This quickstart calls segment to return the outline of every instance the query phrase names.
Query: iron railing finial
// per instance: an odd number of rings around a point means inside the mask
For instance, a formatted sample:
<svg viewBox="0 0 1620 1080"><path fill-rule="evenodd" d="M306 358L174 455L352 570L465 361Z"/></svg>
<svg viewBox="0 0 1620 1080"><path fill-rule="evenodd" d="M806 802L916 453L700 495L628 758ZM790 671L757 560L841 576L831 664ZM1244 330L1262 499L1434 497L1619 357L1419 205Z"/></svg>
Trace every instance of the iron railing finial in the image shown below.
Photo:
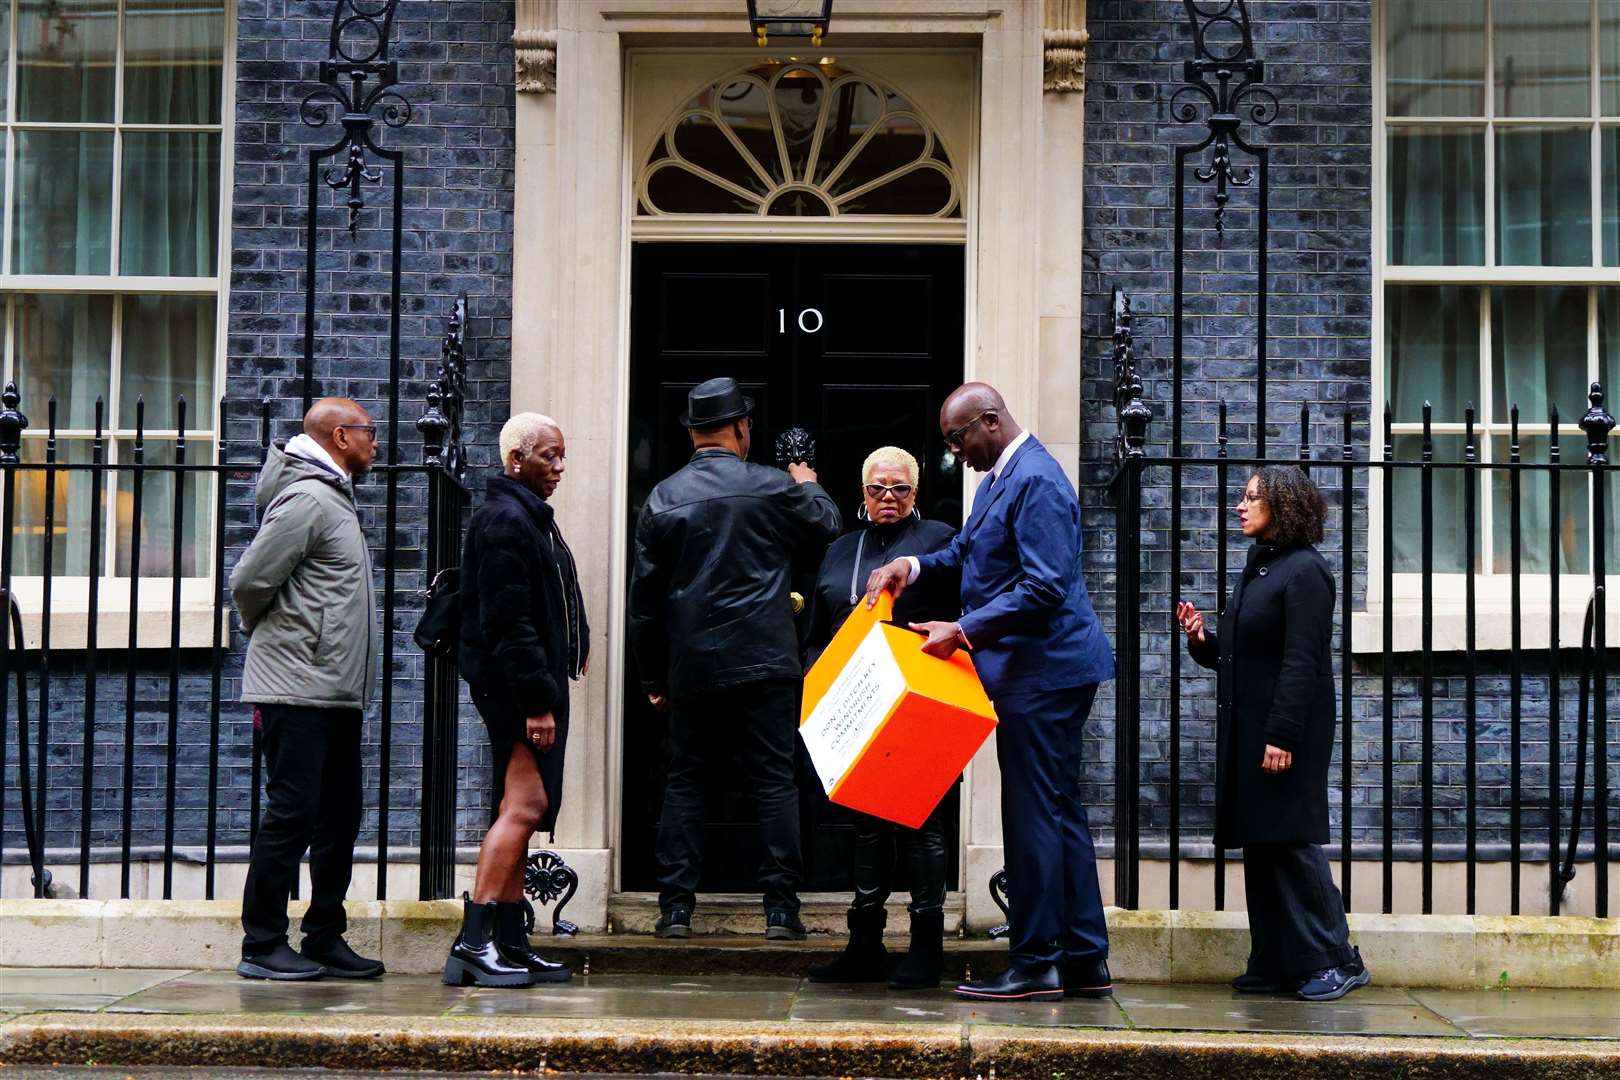
<svg viewBox="0 0 1620 1080"><path fill-rule="evenodd" d="M1617 423L1615 417L1604 408L1605 393L1600 383L1591 382L1588 397L1590 407L1579 423L1587 437L1587 464L1595 466L1607 465L1609 461L1608 450L1609 437Z"/></svg>
<svg viewBox="0 0 1620 1080"><path fill-rule="evenodd" d="M28 419L18 409L22 397L14 381L8 381L0 393L0 439L0 463L13 464L18 463L22 431L28 426Z"/></svg>

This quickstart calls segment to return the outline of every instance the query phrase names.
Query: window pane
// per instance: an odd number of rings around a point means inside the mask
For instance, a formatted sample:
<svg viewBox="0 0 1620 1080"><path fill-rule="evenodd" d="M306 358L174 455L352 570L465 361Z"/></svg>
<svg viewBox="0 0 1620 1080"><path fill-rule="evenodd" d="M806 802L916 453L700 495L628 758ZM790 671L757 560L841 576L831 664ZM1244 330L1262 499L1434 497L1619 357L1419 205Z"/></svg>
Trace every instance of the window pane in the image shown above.
<svg viewBox="0 0 1620 1080"><path fill-rule="evenodd" d="M1462 573L1465 559L1464 472L1454 469L1432 470L1432 528L1434 559L1433 566L1435 573ZM1423 514L1422 469L1393 469L1394 535L1393 569L1398 573L1418 573L1422 571ZM1439 436L1434 439L1434 461L1463 461L1464 439L1454 436ZM1397 435L1394 440L1395 461L1422 461L1422 435ZM1476 499L1475 535L1476 567L1482 562L1479 552L1483 545Z"/></svg>
<svg viewBox="0 0 1620 1080"><path fill-rule="evenodd" d="M1497 261L1499 265L1590 265L1592 260L1591 235L1591 164L1590 129L1544 128L1499 129L1497 136L1496 192L1497 200Z"/></svg>
<svg viewBox="0 0 1620 1080"><path fill-rule="evenodd" d="M94 122L111 123L114 118L114 80L118 17L116 0L19 0L17 34L18 62L17 119L25 121Z"/></svg>
<svg viewBox="0 0 1620 1080"><path fill-rule="evenodd" d="M141 513L141 548L139 565L141 576L170 576L175 552L173 521L176 473L144 471ZM210 551L207 539L213 481L203 475L187 474L184 479L185 493L180 550L182 576L201 576L209 573ZM115 575L130 576L134 515L134 472L126 468L119 471L117 486L116 556ZM145 444L145 464L172 464L175 458L173 441L148 439ZM187 440L187 465L211 462L214 449L210 440ZM126 466L134 461L133 440L121 438L118 442L119 461Z"/></svg>
<svg viewBox="0 0 1620 1080"><path fill-rule="evenodd" d="M223 63L224 11L218 0L127 0L125 15L124 121L132 123L211 124L220 123Z"/></svg>
<svg viewBox="0 0 1620 1080"><path fill-rule="evenodd" d="M1480 290L1474 287L1446 286L1388 286L1386 293L1386 375L1396 421L1421 421L1424 401L1433 403L1435 422L1462 422L1466 402L1477 399L1479 382Z"/></svg>
<svg viewBox="0 0 1620 1080"><path fill-rule="evenodd" d="M48 485L53 493L50 535L52 576L85 576L89 575L91 474L87 471L58 470L48 478L44 470L17 470L16 520L13 527L15 575L36 576L44 574L44 547L47 535L45 506ZM58 440L57 462L87 464L92 460L92 442L86 439ZM23 462L45 461L45 439L31 438L23 440L20 456ZM106 477L102 486L103 524L105 528Z"/></svg>
<svg viewBox="0 0 1620 1080"><path fill-rule="evenodd" d="M1494 0L1495 97L1499 116L1557 116L1590 115L1591 60L1591 0Z"/></svg>
<svg viewBox="0 0 1620 1080"><path fill-rule="evenodd" d="M144 396L146 429L173 429L177 423L176 399L183 394L187 400L187 430L211 429L214 421L214 393L215 297L126 296L123 303L123 334L120 387L120 427L134 428L137 396Z"/></svg>
<svg viewBox="0 0 1620 1080"><path fill-rule="evenodd" d="M1620 115L1620 0L1599 0L1600 10L1601 93L1600 97L1602 112L1606 115Z"/></svg>
<svg viewBox="0 0 1620 1080"><path fill-rule="evenodd" d="M23 410L34 428L46 427L48 400L54 394L58 401L58 429L94 430L96 397L108 398L110 377L113 299L108 296L43 294L18 296L15 302L15 353Z"/></svg>
<svg viewBox="0 0 1620 1080"><path fill-rule="evenodd" d="M1521 572L1549 574L1553 538L1548 528L1552 474L1550 470L1521 470L1519 507L1521 518ZM1557 535L1560 573L1588 571L1590 490L1586 471L1573 469L1559 472L1560 502ZM1493 470L1492 491L1494 521L1494 568L1501 573L1510 573L1512 565L1511 525L1511 478L1508 470ZM1546 436L1521 437L1521 461L1543 463L1550 461L1551 439ZM1562 435L1559 445L1562 460L1567 463L1584 463L1583 440L1580 436ZM1493 452L1502 463L1510 460L1508 439L1493 438Z"/></svg>
<svg viewBox="0 0 1620 1080"><path fill-rule="evenodd" d="M1620 265L1620 127L1600 129L1603 161L1602 217L1601 230L1603 238L1604 264L1611 266Z"/></svg>
<svg viewBox="0 0 1620 1080"><path fill-rule="evenodd" d="M1620 287L1598 288L1598 324L1599 379L1606 392L1605 408L1613 414L1620 399Z"/></svg>
<svg viewBox="0 0 1620 1080"><path fill-rule="evenodd" d="M1395 0L1384 5L1388 64L1387 107L1390 116L1483 116L1485 54L1485 2L1479 0Z"/></svg>
<svg viewBox="0 0 1620 1080"><path fill-rule="evenodd" d="M1554 287L1501 287L1492 290L1492 343L1494 422L1507 422L1511 405L1518 404L1522 423L1546 422L1550 405L1556 403L1563 418L1571 421L1585 411L1588 363L1587 343L1588 293L1585 286Z"/></svg>
<svg viewBox="0 0 1620 1080"><path fill-rule="evenodd" d="M14 232L12 272L29 274L107 274L110 270L112 153L111 132L21 131L17 133L17 174L14 199Z"/></svg>
<svg viewBox="0 0 1620 1080"><path fill-rule="evenodd" d="M1399 265L1479 265L1484 263L1484 138L1482 130L1458 131L1432 128L1399 128L1390 130L1388 176L1389 262Z"/></svg>
<svg viewBox="0 0 1620 1080"><path fill-rule="evenodd" d="M120 267L123 274L163 276L213 276L217 265L220 164L220 135L211 133L127 133L123 141Z"/></svg>

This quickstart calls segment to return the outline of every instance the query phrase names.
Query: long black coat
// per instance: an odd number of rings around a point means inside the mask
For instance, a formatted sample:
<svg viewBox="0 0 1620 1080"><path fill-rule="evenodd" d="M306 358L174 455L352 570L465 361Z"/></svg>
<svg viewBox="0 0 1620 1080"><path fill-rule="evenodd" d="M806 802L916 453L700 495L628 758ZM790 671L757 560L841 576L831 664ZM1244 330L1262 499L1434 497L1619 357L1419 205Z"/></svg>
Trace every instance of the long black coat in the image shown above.
<svg viewBox="0 0 1620 1080"><path fill-rule="evenodd" d="M461 571L458 667L475 695L491 699L501 714L497 723L503 735L525 744L524 718L550 712L556 722L556 740L551 750L536 757L550 800L543 831L553 827L561 802L562 778L568 731L569 681L579 678L588 659L589 632L573 557L555 524L553 507L520 482L502 475L488 479L485 502L472 515L465 541ZM504 779L503 770L493 778L497 804Z"/></svg>
<svg viewBox="0 0 1620 1080"><path fill-rule="evenodd" d="M1189 642L1189 652L1199 665L1218 671L1218 787L1215 844L1226 849L1267 842L1326 843L1329 839L1327 778L1335 728L1335 695L1331 647L1334 583L1325 559L1310 545L1284 548L1260 542L1250 549L1247 563L1215 631L1207 630L1203 644ZM1279 774L1267 774L1261 767L1267 743L1293 753L1291 768Z"/></svg>

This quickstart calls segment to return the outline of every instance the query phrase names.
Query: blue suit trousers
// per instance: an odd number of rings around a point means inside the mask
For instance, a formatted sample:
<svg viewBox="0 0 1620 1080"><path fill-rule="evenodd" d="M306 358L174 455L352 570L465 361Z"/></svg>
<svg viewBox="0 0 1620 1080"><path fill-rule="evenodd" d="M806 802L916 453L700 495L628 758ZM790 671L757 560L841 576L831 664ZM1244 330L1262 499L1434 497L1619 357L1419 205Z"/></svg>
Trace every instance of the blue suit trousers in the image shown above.
<svg viewBox="0 0 1620 1080"><path fill-rule="evenodd" d="M1094 847L1081 794L1081 732L1096 696L1097 684L1082 687L1002 695L993 701L998 715L997 753L1001 771L1004 848L1010 906L1010 962L1021 969L1106 958L1107 932L1097 873Z"/></svg>

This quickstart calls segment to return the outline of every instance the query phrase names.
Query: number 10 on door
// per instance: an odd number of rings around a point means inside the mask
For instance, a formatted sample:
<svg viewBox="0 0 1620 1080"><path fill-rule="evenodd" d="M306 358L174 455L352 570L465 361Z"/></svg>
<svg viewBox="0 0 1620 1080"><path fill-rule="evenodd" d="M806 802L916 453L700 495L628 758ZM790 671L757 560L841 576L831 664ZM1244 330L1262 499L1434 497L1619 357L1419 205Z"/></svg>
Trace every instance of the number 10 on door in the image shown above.
<svg viewBox="0 0 1620 1080"><path fill-rule="evenodd" d="M801 332L812 334L819 332L824 327L824 320L821 312L814 308L804 308L798 314L796 320L797 325ZM778 333L785 333L787 321L785 308L778 308Z"/></svg>

